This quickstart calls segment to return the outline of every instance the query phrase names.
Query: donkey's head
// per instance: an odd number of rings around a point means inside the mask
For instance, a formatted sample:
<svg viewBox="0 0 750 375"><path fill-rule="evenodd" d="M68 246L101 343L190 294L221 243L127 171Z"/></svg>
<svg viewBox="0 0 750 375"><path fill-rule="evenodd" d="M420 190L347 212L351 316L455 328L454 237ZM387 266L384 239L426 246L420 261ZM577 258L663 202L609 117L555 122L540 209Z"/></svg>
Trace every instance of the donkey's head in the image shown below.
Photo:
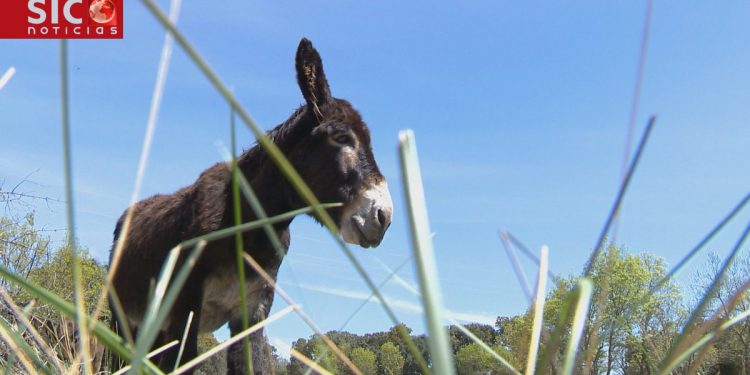
<svg viewBox="0 0 750 375"><path fill-rule="evenodd" d="M373 156L369 131L359 114L348 101L332 97L320 56L309 40L302 38L296 56L296 67L298 83L306 102L305 112L309 125L303 138L287 156L321 202L343 202L343 207L330 210L332 217L338 222L344 241L366 247L378 246L390 224L393 210L391 197L385 180Z"/></svg>

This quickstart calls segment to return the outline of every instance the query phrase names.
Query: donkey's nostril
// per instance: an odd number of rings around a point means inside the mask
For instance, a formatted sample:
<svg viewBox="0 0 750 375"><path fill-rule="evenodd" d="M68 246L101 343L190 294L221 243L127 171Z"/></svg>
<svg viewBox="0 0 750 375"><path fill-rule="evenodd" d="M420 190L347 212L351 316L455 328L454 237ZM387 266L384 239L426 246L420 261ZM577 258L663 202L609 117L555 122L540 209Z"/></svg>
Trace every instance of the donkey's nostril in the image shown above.
<svg viewBox="0 0 750 375"><path fill-rule="evenodd" d="M390 210L380 208L382 209L378 209L377 214L377 218L378 222L380 225L382 230L385 231L390 226L391 220L391 214Z"/></svg>
<svg viewBox="0 0 750 375"><path fill-rule="evenodd" d="M377 216L378 222L383 226L387 225L386 219L387 220L386 214L383 209L378 209Z"/></svg>

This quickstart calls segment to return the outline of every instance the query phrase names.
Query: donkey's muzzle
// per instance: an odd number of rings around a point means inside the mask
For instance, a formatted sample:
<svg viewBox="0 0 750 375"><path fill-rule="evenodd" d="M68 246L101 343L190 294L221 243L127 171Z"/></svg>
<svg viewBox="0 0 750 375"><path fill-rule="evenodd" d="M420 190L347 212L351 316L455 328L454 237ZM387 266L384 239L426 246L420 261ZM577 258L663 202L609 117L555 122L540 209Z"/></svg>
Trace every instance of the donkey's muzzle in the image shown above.
<svg viewBox="0 0 750 375"><path fill-rule="evenodd" d="M356 243L365 248L376 247L380 244L391 222L392 209L387 209L380 208L376 209L372 209L373 213L371 213L372 219L362 222L353 217L351 225L355 228L358 233L356 242L349 241L347 242Z"/></svg>
<svg viewBox="0 0 750 375"><path fill-rule="evenodd" d="M383 181L366 189L349 205L344 210L340 225L343 239L349 243L357 244L365 248L376 247L381 243L386 231L391 224L393 209L391 197L386 183Z"/></svg>

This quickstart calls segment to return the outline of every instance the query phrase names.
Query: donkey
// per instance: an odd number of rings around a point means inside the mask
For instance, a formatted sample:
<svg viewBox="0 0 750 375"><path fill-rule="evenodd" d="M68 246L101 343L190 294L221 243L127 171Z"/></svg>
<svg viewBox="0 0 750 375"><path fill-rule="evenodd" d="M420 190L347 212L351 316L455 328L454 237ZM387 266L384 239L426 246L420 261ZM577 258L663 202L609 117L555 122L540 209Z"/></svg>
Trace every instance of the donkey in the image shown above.
<svg viewBox="0 0 750 375"><path fill-rule="evenodd" d="M378 247L391 222L393 207L386 181L374 159L369 131L358 113L348 101L332 97L319 54L310 41L303 37L296 52L296 76L305 102L287 120L266 134L288 159L321 202L342 202L341 206L327 210L338 225L344 241L365 247ZM134 204L131 228L121 253L120 263L113 279L113 286L120 300L125 317L118 317L112 321L127 319L135 337L147 305L147 295L170 249L183 241L234 225L231 170L226 163L218 163L203 172L194 183L169 195L157 195ZM195 265L161 330L155 346L182 339L189 312L195 313L184 343L183 363L197 356L197 337L199 333L212 332L228 322L232 336L242 331L241 312L246 307L251 325L265 319L273 303L274 290L248 266L245 285L247 306L241 306L237 275L234 238L209 242ZM256 145L238 157L238 168L251 185L269 217L307 206L260 145ZM251 256L275 279L284 256L277 251L262 229L243 233L244 251ZM267 373L262 349L266 346L263 332L259 331L250 336L255 374ZM227 365L229 374L244 374L242 343L229 347ZM286 253L290 243L290 220L273 224ZM157 361L160 368L172 370L177 358L177 349L164 352ZM241 205L243 223L258 219L243 198ZM116 245L125 219L124 213L118 221L114 233Z"/></svg>

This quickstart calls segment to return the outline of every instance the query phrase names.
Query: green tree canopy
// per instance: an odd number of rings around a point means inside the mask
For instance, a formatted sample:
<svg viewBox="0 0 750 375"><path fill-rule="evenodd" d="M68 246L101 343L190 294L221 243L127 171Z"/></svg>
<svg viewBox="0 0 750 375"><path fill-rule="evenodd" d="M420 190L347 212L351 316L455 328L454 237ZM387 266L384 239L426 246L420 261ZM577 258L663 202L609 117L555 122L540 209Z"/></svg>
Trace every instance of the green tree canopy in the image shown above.
<svg viewBox="0 0 750 375"><path fill-rule="evenodd" d="M15 219L8 217L0 217L0 263L12 272L28 279L32 271L48 262L52 254L49 237L43 234L35 225L33 213L29 213L21 219ZM14 299L21 303L27 302L19 298L21 289L4 278L0 278L0 284L10 295Z"/></svg>
<svg viewBox="0 0 750 375"><path fill-rule="evenodd" d="M377 375L377 362L375 353L370 350L365 348L360 347L352 350L351 355L351 360L358 369L365 375Z"/></svg>
<svg viewBox="0 0 750 375"><path fill-rule="evenodd" d="M649 294L666 273L664 260L647 253L637 255L626 252L623 248L610 245L601 254L592 268L591 278L594 285L594 291L581 346L580 365L594 373L630 373L649 374L655 372L661 358L665 356L684 316L681 293L676 284L669 282L653 293ZM564 306L569 303L569 296L580 278L571 277L557 280L554 288L548 295L545 310L545 325L551 333L557 325ZM561 349L552 355L559 359L562 353Z"/></svg>
<svg viewBox="0 0 750 375"><path fill-rule="evenodd" d="M73 301L72 262L72 248L65 246L56 250L49 262L32 270L29 275L29 280L53 292L69 301ZM106 269L91 257L87 249L83 248L79 248L78 253L81 270L81 278L84 301L89 311L93 311L100 295L106 275ZM56 314L58 313L50 311L49 314Z"/></svg>
<svg viewBox="0 0 750 375"><path fill-rule="evenodd" d="M471 343L460 348L456 354L456 364L458 375L471 375L482 374L499 375L512 374L512 372L506 368L489 353L483 349L476 343ZM508 354L503 349L499 347L495 349L503 358L508 358Z"/></svg>
<svg viewBox="0 0 750 375"><path fill-rule="evenodd" d="M378 361L380 373L384 375L398 375L402 374L405 360L399 349L391 342L385 342L380 348L378 355Z"/></svg>

